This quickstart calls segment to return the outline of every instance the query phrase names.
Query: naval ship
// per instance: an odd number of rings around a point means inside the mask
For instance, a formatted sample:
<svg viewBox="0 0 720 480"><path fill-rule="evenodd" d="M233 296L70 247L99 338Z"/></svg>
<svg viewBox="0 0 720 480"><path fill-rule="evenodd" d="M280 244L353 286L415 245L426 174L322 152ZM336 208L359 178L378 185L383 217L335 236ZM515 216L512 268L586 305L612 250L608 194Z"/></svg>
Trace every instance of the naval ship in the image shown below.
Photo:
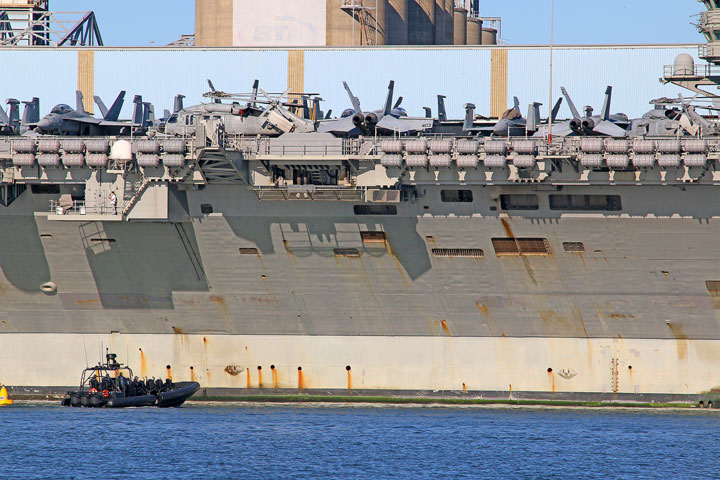
<svg viewBox="0 0 720 480"><path fill-rule="evenodd" d="M499 138L430 134L406 137L337 138L329 134L297 133L273 138L223 134L213 119L199 123L192 137L1 137L0 147L0 379L16 393L61 393L75 383L77 368L109 350L143 377L168 373L176 381L199 381L207 395L302 392L307 393L480 396L487 398L618 399L653 401L695 401L712 395L720 383L720 268L719 224L720 138L709 136L610 138L603 137ZM683 64L670 73L692 80Z"/></svg>

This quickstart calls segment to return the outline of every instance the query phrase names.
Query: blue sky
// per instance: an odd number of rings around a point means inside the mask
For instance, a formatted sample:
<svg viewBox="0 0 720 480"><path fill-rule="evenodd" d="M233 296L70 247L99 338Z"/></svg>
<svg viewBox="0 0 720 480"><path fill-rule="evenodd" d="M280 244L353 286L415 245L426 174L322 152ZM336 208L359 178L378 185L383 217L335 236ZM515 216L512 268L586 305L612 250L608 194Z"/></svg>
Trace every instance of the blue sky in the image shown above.
<svg viewBox="0 0 720 480"><path fill-rule="evenodd" d="M693 0L555 0L555 44L655 43L700 43L704 40L692 25L690 16L700 12L703 5ZM80 11L95 10L105 44L109 46L135 46L164 45L184 34L194 33L194 0L51 0L51 8L56 11ZM507 43L520 45L549 43L549 12L550 0L481 0L481 14L485 16L499 16L503 18L503 36Z"/></svg>

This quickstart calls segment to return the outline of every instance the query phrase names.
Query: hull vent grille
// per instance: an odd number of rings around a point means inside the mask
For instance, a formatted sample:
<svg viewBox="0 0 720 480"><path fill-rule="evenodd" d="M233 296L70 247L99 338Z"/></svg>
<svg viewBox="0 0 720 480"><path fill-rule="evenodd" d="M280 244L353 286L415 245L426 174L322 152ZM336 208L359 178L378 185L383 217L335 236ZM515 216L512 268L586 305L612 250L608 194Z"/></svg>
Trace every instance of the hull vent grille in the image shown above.
<svg viewBox="0 0 720 480"><path fill-rule="evenodd" d="M482 249L472 248L433 248L431 253L435 256L440 257L455 257L476 258L480 258L484 257L484 252Z"/></svg>
<svg viewBox="0 0 720 480"><path fill-rule="evenodd" d="M497 255L550 255L551 251L547 239L541 238L492 238L493 246Z"/></svg>

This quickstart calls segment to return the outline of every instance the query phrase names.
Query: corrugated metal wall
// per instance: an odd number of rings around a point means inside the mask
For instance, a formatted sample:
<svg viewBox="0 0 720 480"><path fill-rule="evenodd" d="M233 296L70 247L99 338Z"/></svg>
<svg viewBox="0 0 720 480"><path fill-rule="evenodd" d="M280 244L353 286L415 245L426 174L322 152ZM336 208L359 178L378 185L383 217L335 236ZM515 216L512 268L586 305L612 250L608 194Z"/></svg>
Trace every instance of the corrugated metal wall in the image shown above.
<svg viewBox="0 0 720 480"><path fill-rule="evenodd" d="M57 103L67 103L75 108L75 92L77 88L78 64L78 53L71 50L54 51L40 50L30 51L22 49L0 49L0 69L2 73L0 79L0 105L7 110L5 103L6 98L16 98L21 101L30 100L34 96L40 97L40 107L41 115L47 113Z"/></svg>
<svg viewBox="0 0 720 480"><path fill-rule="evenodd" d="M422 106L430 106L436 115L436 94L447 95L446 104L451 115L461 115L463 103L476 100L481 111L487 111L489 107L490 75L490 50L418 49L362 49L353 51L335 50L314 50L305 52L305 90L320 93L325 100L323 110L330 108L339 115L342 110L351 106L349 99L342 85L342 81L347 81L354 95L359 98L363 109L372 110L383 108L389 80L395 80L395 97L404 96L403 105L410 115L423 116Z"/></svg>
<svg viewBox="0 0 720 480"><path fill-rule="evenodd" d="M227 92L250 92L254 78L260 79L260 87L269 92L282 92L287 88L287 50L162 50L102 50L95 53L95 90L108 104L122 89L127 90L128 96L123 114L129 118L132 106L132 95L141 94L144 100L154 103L156 116L160 116L164 108L172 109L173 98L178 92L186 96L185 105L197 104L204 100L202 94L210 91L206 79L211 79L217 89Z"/></svg>
<svg viewBox="0 0 720 480"><path fill-rule="evenodd" d="M396 83L396 94L404 97L403 105L411 115L423 115L422 106L430 106L436 114L436 94L445 94L449 116L460 119L464 102L475 102L479 114L490 114L491 86L491 50L487 47L454 49L413 48L309 49L304 54L304 91L320 93L325 100L322 109L332 108L336 115L351 105L341 83L346 80L366 110L378 109L383 105L388 81L392 78ZM230 49L207 50L195 49L97 49L95 53L95 92L109 104L122 88L129 92L123 116L130 117L132 94L142 94L145 100L153 103L157 114L172 106L173 96L178 92L187 96L186 105L202 102L202 94L208 90L206 80L210 77L221 91L248 92L255 77L266 91L284 91L288 80L288 51L281 49L250 50ZM560 95L560 86L567 87L578 107L588 104L600 109L605 85L614 85L613 112L623 112L637 117L649 109L649 99L676 96L682 89L658 83L665 65L671 64L679 53L688 53L696 57L696 48L692 46L557 48L554 57L554 99ZM0 86L0 98L16 97L25 101L33 96L41 96L41 112L46 113L56 102L74 104L74 92L78 83L78 55L75 49L54 50L0 49L0 64L6 73ZM519 97L524 111L530 101L548 102L548 48L508 47L508 105L515 94ZM570 113L566 106L562 108L563 117Z"/></svg>
<svg viewBox="0 0 720 480"><path fill-rule="evenodd" d="M648 101L664 96L672 98L683 92L685 96L691 96L689 91L670 85L663 85L659 81L663 74L663 66L672 65L675 57L681 53L691 54L698 63L697 48L633 48L593 49L567 48L556 49L553 54L553 97L555 101L561 95L560 86L566 87L577 108L581 109L585 105L591 105L598 113L602 106L605 86L613 85L612 113L622 112L634 117L640 116L651 108ZM547 115L547 106L549 91L548 76L549 49L526 49L522 50L510 50L509 55L508 96L518 95L525 115L528 104L534 101L543 102L543 115ZM559 114L564 117L570 117L570 111L565 101Z"/></svg>

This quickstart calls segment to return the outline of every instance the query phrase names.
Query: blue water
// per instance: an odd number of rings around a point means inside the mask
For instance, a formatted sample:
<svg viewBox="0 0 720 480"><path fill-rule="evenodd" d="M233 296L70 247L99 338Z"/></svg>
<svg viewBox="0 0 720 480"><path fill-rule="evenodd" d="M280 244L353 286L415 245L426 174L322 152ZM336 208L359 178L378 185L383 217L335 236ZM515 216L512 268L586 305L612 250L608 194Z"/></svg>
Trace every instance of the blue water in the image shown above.
<svg viewBox="0 0 720 480"><path fill-rule="evenodd" d="M62 408L48 403L0 408L0 478L88 478L92 479L143 478L358 479L442 479L446 478L513 479L720 479L720 414L705 410L696 412L623 410L499 408L289 406L192 403L178 409L127 409L123 410Z"/></svg>

